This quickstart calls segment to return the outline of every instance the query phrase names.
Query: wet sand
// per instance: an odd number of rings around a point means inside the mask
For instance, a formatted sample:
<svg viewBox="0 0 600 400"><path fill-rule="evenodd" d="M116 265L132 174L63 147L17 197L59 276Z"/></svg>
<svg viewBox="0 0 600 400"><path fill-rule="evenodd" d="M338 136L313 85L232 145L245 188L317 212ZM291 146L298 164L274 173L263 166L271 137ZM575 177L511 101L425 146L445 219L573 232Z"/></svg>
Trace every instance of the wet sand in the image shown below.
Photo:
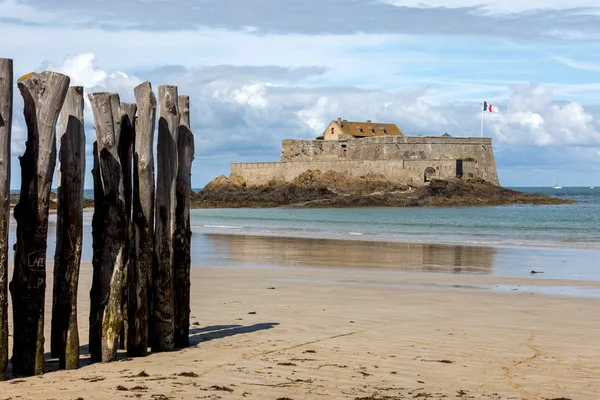
<svg viewBox="0 0 600 400"><path fill-rule="evenodd" d="M277 253L271 249L260 254L273 262L256 263L256 254L249 251L232 248L230 240L227 252L238 260L227 265L198 267L192 269L192 348L130 360L123 354L119 363L86 365L79 370L51 372L41 376L0 383L0 399L124 399L128 398L157 399L396 399L430 398L519 399L600 399L600 328L599 299L537 294L517 289L525 287L551 287L600 289L600 282L554 279L539 275L523 277L495 276L488 252L472 251L466 259L462 250L432 247L427 251L418 246L403 253L396 249L396 258L416 267L398 269L394 260L383 261L385 250L347 245L345 256L353 266L326 265L327 253L309 253L303 244L288 243ZM79 302L80 343L86 344L91 266L84 263L81 274ZM478 269L467 274L455 272L457 253ZM424 257L434 257L439 268L423 273L417 263ZM46 343L49 348L51 297L47 297ZM371 269L358 265L369 259L378 260ZM56 369L56 361L48 360L48 371ZM49 267L48 295L51 295L51 263ZM518 290L494 291L502 285ZM287 262L277 261L281 253L287 254ZM88 364L84 353L81 363Z"/></svg>
<svg viewBox="0 0 600 400"><path fill-rule="evenodd" d="M531 277L531 271L539 272L538 277L542 278L600 282L600 269L598 265L600 249L546 247L542 248L523 246L492 246L393 242L363 241L359 235L353 240L246 235L242 234L220 234L206 233L193 236L195 245L192 249L192 259L195 265L212 266L218 265L233 266L310 267L421 272L430 273L434 272L449 273L468 277L473 274L503 277Z"/></svg>

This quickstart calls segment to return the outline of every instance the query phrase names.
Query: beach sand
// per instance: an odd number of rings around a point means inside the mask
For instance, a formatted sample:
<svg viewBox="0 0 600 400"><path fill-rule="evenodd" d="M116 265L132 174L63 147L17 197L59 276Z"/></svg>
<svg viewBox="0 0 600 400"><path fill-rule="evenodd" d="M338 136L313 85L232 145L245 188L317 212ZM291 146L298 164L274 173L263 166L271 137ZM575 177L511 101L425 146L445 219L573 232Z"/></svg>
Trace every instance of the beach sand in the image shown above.
<svg viewBox="0 0 600 400"><path fill-rule="evenodd" d="M594 298L555 296L488 289L496 285L527 286L573 286L600 289L600 283L553 280L536 276L528 278L511 278L480 274L429 273L380 269L338 268L221 266L192 268L192 347L174 352L155 354L143 358L129 359L123 353L119 362L89 365L85 353L79 370L49 372L40 377L16 378L0 384L0 399L397 399L600 399L600 299ZM81 270L79 305L80 341L87 344L87 325L92 265L83 263ZM52 267L48 264L46 345L49 349ZM57 363L49 359L47 368L53 371Z"/></svg>

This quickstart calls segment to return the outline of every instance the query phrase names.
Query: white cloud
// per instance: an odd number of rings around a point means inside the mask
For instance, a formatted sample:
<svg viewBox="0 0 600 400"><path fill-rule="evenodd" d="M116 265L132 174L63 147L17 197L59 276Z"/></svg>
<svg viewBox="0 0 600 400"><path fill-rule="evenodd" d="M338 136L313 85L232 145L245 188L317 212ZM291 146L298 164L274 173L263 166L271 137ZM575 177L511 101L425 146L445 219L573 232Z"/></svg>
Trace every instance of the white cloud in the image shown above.
<svg viewBox="0 0 600 400"><path fill-rule="evenodd" d="M570 58L559 56L554 56L553 59L563 64L575 69L583 70L587 71L600 72L600 64L588 62L574 60Z"/></svg>
<svg viewBox="0 0 600 400"><path fill-rule="evenodd" d="M53 25L59 22L65 28L78 27L99 28L105 30L136 30L151 33L158 32L189 31L198 27L211 28L268 35L272 33L322 35L363 32L372 33L463 35L509 37L520 40L543 37L561 41L568 37L574 40L589 41L591 35L598 37L598 19L600 12L596 0L532 0L528 1L506 0L359 0L350 1L330 0L305 0L301 2L290 0L230 0L208 1L176 0L114 0L92 1L60 0L3 0L12 8L20 7L32 10L29 22L41 24L50 19ZM35 15L40 13L51 11L50 17L36 19ZM144 9L143 17L138 13ZM59 16L53 19L53 12Z"/></svg>
<svg viewBox="0 0 600 400"><path fill-rule="evenodd" d="M107 31L95 28L81 28L54 26L31 26L0 24L0 37L11 37L9 41L3 43L3 52L18 54L15 58L15 69L19 69L26 65L39 64L40 60L50 60L62 55L89 53L91 48L97 59L105 68L123 70L131 68L177 64L186 66L207 65L281 65L289 67L311 65L331 66L342 73L342 78L347 77L344 73L350 68L339 68L345 65L352 67L357 63L357 55L367 51L371 60L364 60L361 65L371 64L371 70L376 71L370 51L386 46L399 46L416 40L393 34L357 34L319 36L313 35L269 35L259 36L245 32L237 32L220 29L193 29L178 31L159 31L147 32L136 30ZM415 58L414 54L401 52L407 60ZM362 75L369 71L361 70Z"/></svg>
<svg viewBox="0 0 600 400"><path fill-rule="evenodd" d="M71 85L76 86L83 86L88 88L103 84L103 83L109 76L106 72L99 68L95 67L93 63L95 58L94 53L84 53L73 57L66 58L63 63L58 65L50 64L45 64L42 68L62 73L69 76L71 80Z"/></svg>
<svg viewBox="0 0 600 400"><path fill-rule="evenodd" d="M552 92L547 88L533 84L527 85L515 85L511 88L513 92L507 102L507 112L489 117L490 128L498 138L501 143L513 145L561 146L600 146L600 119L586 111L580 103L572 102L562 105L554 104Z"/></svg>
<svg viewBox="0 0 600 400"><path fill-rule="evenodd" d="M99 91L120 92L124 90L131 90L142 81L136 77L120 71L109 73L95 65L96 56L92 53L88 52L74 56L65 58L61 64L43 63L40 69L50 70L68 75L71 80L71 86L82 86L87 90ZM128 92L127 97L131 97Z"/></svg>
<svg viewBox="0 0 600 400"><path fill-rule="evenodd" d="M244 85L242 88L233 90L231 94L232 100L241 105L247 105L253 108L264 109L268 106L268 101L265 96L266 88L266 84L252 84L250 85Z"/></svg>
<svg viewBox="0 0 600 400"><path fill-rule="evenodd" d="M120 71L109 73L103 69L95 65L96 56L89 52L65 58L62 63L55 64L50 62L45 62L40 66L39 70L49 70L67 75L71 78L70 86L84 86L84 120L89 128L93 126L93 116L88 96L89 93L100 92L110 92L119 94L121 102L134 102L133 88L143 81L136 77ZM93 140L87 140L87 146L90 150Z"/></svg>
<svg viewBox="0 0 600 400"><path fill-rule="evenodd" d="M587 13L596 14L600 9L597 0L530 0L526 1L518 0L488 0L484 1L480 0L380 0L385 3L403 7L426 8L447 8L451 9L464 8L476 8L485 13L496 14L514 14L531 11L546 10L574 10L579 9L579 13Z"/></svg>
<svg viewBox="0 0 600 400"><path fill-rule="evenodd" d="M17 0L0 0L0 17L8 19L12 19L24 22L46 23L55 20L57 16L55 13L40 10L21 1Z"/></svg>
<svg viewBox="0 0 600 400"><path fill-rule="evenodd" d="M424 100L427 91L423 89L388 92L377 90L362 90L355 88L349 88L343 91L332 88L331 92L317 96L296 113L300 118L314 134L321 134L323 130L331 120L339 116L345 119L358 121L368 119L386 122L398 123L402 130L411 134L419 134L429 132L443 132L444 127L453 126L457 124L449 114L443 115L442 108L431 104Z"/></svg>
<svg viewBox="0 0 600 400"><path fill-rule="evenodd" d="M311 84L312 74L320 74L322 70L314 69L298 75L298 69L286 69L278 67L241 67L224 66L187 69L182 67L163 68L146 74L156 88L160 84L178 84L181 92L191 96L192 118L204 149L220 152L242 149L276 149L283 138L307 138L319 135L329 122L339 116L351 120L370 119L397 123L407 134L440 134L447 131L457 135L473 132L479 115L479 105L471 102L451 103L434 103L429 99L431 90L421 87L399 91L369 90L348 86L323 86ZM553 93L548 87L534 84L515 84L504 89L507 98L493 102L504 112L497 114L486 114L486 131L494 133L500 144L550 146L600 145L600 120L578 103L557 104L553 99ZM120 72L109 72L96 66L94 54L85 53L66 59L54 67L59 71L72 75L74 81L84 85L87 90L105 90L118 92L123 99L132 96L133 88L143 79ZM269 76L278 76L276 85L270 82ZM253 142L257 135L261 136L261 142Z"/></svg>

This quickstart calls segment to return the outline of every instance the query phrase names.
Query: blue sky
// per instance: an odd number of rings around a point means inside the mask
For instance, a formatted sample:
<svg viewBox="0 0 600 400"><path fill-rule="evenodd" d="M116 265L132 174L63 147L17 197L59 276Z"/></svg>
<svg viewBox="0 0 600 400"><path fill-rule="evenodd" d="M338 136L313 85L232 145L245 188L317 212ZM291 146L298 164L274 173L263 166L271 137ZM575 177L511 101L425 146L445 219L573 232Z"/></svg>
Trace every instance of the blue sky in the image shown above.
<svg viewBox="0 0 600 400"><path fill-rule="evenodd" d="M133 86L150 79L155 89L161 84L178 84L180 93L190 95L192 127L196 137L196 157L193 170L193 186L200 187L219 174L228 175L230 161L276 161L279 157L281 140L288 138L315 138L333 118L394 122L408 135L479 135L482 100L495 104L502 112L485 115L485 134L492 137L502 186L552 186L558 178L563 186L600 185L600 6L595 0L493 0L482 3L478 0L217 0L0 0L0 37L11 38L0 45L0 57L14 58L16 76L32 71L52 70L69 74L73 84L84 85L86 92L115 91L123 101L133 101ZM26 134L21 116L22 100L15 90L12 188L20 186L17 156L23 153ZM89 155L94 133L90 109L86 109L86 131ZM91 188L91 176L86 176L86 186Z"/></svg>

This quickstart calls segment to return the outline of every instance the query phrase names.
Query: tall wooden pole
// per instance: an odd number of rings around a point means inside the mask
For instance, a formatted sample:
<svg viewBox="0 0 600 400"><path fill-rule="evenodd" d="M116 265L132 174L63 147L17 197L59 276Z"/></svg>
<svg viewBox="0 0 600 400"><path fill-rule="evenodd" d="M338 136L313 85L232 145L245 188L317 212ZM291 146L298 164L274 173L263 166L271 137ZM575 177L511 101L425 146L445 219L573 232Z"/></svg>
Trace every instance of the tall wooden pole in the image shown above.
<svg viewBox="0 0 600 400"><path fill-rule="evenodd" d="M13 98L13 63L11 59L0 58L0 381L7 379L8 359L8 286L8 239L10 216L10 177L11 165L10 156Z"/></svg>
<svg viewBox="0 0 600 400"><path fill-rule="evenodd" d="M93 264L94 271L92 286L90 293L91 302L90 317L90 354L92 361L108 362L116 360L119 336L123 320L122 309L122 291L124 266L124 256L127 240L126 214L122 173L118 150L118 134L120 130L120 105L118 95L109 93L91 93L89 97L93 113L96 133L96 144L94 173L94 186L100 193L95 196L95 206L93 224L93 245L94 249Z"/></svg>
<svg viewBox="0 0 600 400"><path fill-rule="evenodd" d="M21 192L19 201L15 208L14 214L17 221L17 241L14 262L15 266L13 278L10 287L12 298L14 322L14 341L12 361L14 373L18 375L31 375L44 373L44 306L46 283L46 258L49 198L56 159L56 123L68 89L70 80L67 76L52 72L26 74L18 80L18 87L24 100L24 113L28 134L25 153L20 159L21 167Z"/></svg>
<svg viewBox="0 0 600 400"><path fill-rule="evenodd" d="M156 98L149 82L145 82L134 88L138 111L138 115L135 125L133 191L133 246L132 257L128 270L128 326L127 353L131 356L146 356L148 347L149 305L148 299L151 292L151 278L153 258L154 198L154 168L153 143L156 115Z"/></svg>
<svg viewBox="0 0 600 400"><path fill-rule="evenodd" d="M175 230L175 191L178 163L177 149L179 121L177 86L159 86L159 119L157 153L157 188L156 192L155 249L156 260L152 276L153 282L152 324L153 336L152 347L153 351L169 351L174 349L174 311L173 304L174 300L173 287L173 237Z"/></svg>
<svg viewBox="0 0 600 400"><path fill-rule="evenodd" d="M191 233L190 222L191 176L191 169L194 156L194 138L190 125L189 96L179 96L178 101L180 116L180 123L178 135L178 166L176 194L176 199L174 247L174 279L176 290L174 291L175 321L174 338L176 347L189 347L190 305L190 268L191 264L190 249Z"/></svg>
<svg viewBox="0 0 600 400"><path fill-rule="evenodd" d="M51 355L59 358L59 368L74 369L79 368L79 342L77 316L77 294L82 245L84 181L85 177L85 140L83 114L84 108L83 87L77 86L69 88L60 116L59 129L59 158L57 204L57 219L53 295L51 342Z"/></svg>
<svg viewBox="0 0 600 400"><path fill-rule="evenodd" d="M118 149L119 157L123 174L123 197L125 204L125 213L127 233L127 243L124 255L124 262L123 297L122 302L124 323L123 324L120 337L120 348L125 350L126 346L128 327L128 315L127 311L128 303L128 271L130 267L132 249L131 248L132 233L131 224L132 198L132 158L133 144L135 133L135 116L138 106L134 103L121 103L120 109L121 113L120 118L120 133L118 137Z"/></svg>

